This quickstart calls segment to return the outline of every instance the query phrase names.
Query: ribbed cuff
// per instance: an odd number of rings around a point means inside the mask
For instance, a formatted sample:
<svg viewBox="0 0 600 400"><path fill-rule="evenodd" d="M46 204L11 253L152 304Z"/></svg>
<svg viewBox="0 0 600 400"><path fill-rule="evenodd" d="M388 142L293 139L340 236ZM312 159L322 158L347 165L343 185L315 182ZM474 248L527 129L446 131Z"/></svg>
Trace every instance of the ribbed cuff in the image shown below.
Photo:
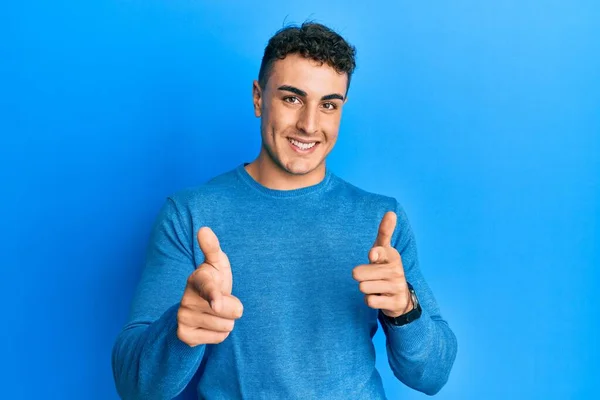
<svg viewBox="0 0 600 400"><path fill-rule="evenodd" d="M199 360L203 355L206 345L200 345L192 347L180 340L177 334L178 323L177 322L177 315L179 307L179 303L178 303L168 309L161 318L166 334L165 340L166 340L168 350L165 354L167 358L166 362L170 365L187 365L191 362L194 363L199 362Z"/></svg>
<svg viewBox="0 0 600 400"><path fill-rule="evenodd" d="M405 325L398 326L392 324L384 318L380 318L383 322L389 335L389 339L395 351L408 355L418 354L427 350L434 337L435 324L426 309L422 309L421 317Z"/></svg>
<svg viewBox="0 0 600 400"><path fill-rule="evenodd" d="M203 357L206 345L200 345L192 347L180 340L177 335L177 316L179 303L166 310L160 318L150 325L147 332L148 336L147 341L153 345L145 347L142 357L147 368L140 371L140 379L147 382L141 393L141 398L153 399L158 398L174 398L189 384L197 370Z"/></svg>

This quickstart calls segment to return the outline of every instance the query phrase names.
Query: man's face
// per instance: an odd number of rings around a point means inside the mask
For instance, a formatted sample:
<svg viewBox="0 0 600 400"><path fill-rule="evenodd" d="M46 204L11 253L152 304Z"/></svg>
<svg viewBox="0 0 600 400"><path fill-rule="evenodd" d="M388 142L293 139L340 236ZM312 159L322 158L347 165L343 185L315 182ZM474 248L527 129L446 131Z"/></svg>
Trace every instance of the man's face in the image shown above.
<svg viewBox="0 0 600 400"><path fill-rule="evenodd" d="M305 175L315 170L324 168L323 162L336 143L347 86L347 73L339 74L327 64L319 65L319 63L296 54L291 54L275 62L265 88L261 90L256 80L253 87L255 115L261 118L261 131L263 146L274 163L282 169L293 175Z"/></svg>

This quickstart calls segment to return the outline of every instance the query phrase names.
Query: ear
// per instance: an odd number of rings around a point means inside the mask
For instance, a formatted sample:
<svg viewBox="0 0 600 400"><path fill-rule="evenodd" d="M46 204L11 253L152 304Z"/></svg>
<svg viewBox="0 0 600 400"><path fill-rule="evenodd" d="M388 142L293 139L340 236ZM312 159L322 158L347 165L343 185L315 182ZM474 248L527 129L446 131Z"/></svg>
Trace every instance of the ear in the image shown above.
<svg viewBox="0 0 600 400"><path fill-rule="evenodd" d="M253 96L254 112L256 117L260 117L262 113L262 91L259 84L257 80L253 80Z"/></svg>

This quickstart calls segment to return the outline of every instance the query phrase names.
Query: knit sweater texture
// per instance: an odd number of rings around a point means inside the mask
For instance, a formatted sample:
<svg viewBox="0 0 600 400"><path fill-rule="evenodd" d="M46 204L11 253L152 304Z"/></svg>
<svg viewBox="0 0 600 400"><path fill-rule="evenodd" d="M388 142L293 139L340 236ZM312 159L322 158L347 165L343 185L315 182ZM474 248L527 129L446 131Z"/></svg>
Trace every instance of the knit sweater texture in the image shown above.
<svg viewBox="0 0 600 400"><path fill-rule="evenodd" d="M112 355L112 366L117 391L123 399L172 399L182 392L196 374L198 398L210 400L254 399L386 399L380 375L375 366L375 350L372 339L380 325L385 333L388 362L395 377L410 387L428 394L435 394L446 383L457 352L457 339L441 315L437 303L419 268L415 238L404 209L395 198L364 191L341 179L328 168L322 181L312 186L290 190L270 189L257 182L246 170L243 163L199 186L179 191L167 198L155 222L149 242L145 266L132 303L129 318L116 340ZM231 263L233 282L232 294L240 299L244 307L243 315L224 342L191 347L177 338L177 312L189 275L205 260L196 239L198 228L209 226L217 236ZM386 321L381 311L368 307L351 273L355 266L369 263L368 252L373 247L381 219L387 211L395 211L398 219L391 243L400 253L407 281L413 286L423 310L420 318L406 325L395 326Z"/></svg>

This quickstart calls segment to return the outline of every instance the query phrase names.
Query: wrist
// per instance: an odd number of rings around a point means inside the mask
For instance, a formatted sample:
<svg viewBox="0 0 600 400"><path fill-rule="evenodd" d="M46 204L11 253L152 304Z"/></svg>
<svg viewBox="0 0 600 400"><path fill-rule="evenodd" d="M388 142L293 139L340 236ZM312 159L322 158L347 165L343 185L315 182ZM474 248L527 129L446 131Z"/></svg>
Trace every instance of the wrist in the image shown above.
<svg viewBox="0 0 600 400"><path fill-rule="evenodd" d="M413 310L414 308L414 303L412 299L412 295L410 291L411 290L407 290L407 297L408 297L407 301L407 305L405 309L399 314L402 315L403 315Z"/></svg>
<svg viewBox="0 0 600 400"><path fill-rule="evenodd" d="M383 314L385 318L389 323L393 325L400 326L405 325L417 319L421 316L422 311L417 297L412 286L407 282L409 293L410 299L406 309L398 316L389 316L384 313Z"/></svg>
<svg viewBox="0 0 600 400"><path fill-rule="evenodd" d="M410 289L410 288L407 284L406 299L406 306L402 309L392 311L391 315L384 313L387 316L391 318L396 318L409 312L413 310L414 308L414 303L412 299L412 295Z"/></svg>

